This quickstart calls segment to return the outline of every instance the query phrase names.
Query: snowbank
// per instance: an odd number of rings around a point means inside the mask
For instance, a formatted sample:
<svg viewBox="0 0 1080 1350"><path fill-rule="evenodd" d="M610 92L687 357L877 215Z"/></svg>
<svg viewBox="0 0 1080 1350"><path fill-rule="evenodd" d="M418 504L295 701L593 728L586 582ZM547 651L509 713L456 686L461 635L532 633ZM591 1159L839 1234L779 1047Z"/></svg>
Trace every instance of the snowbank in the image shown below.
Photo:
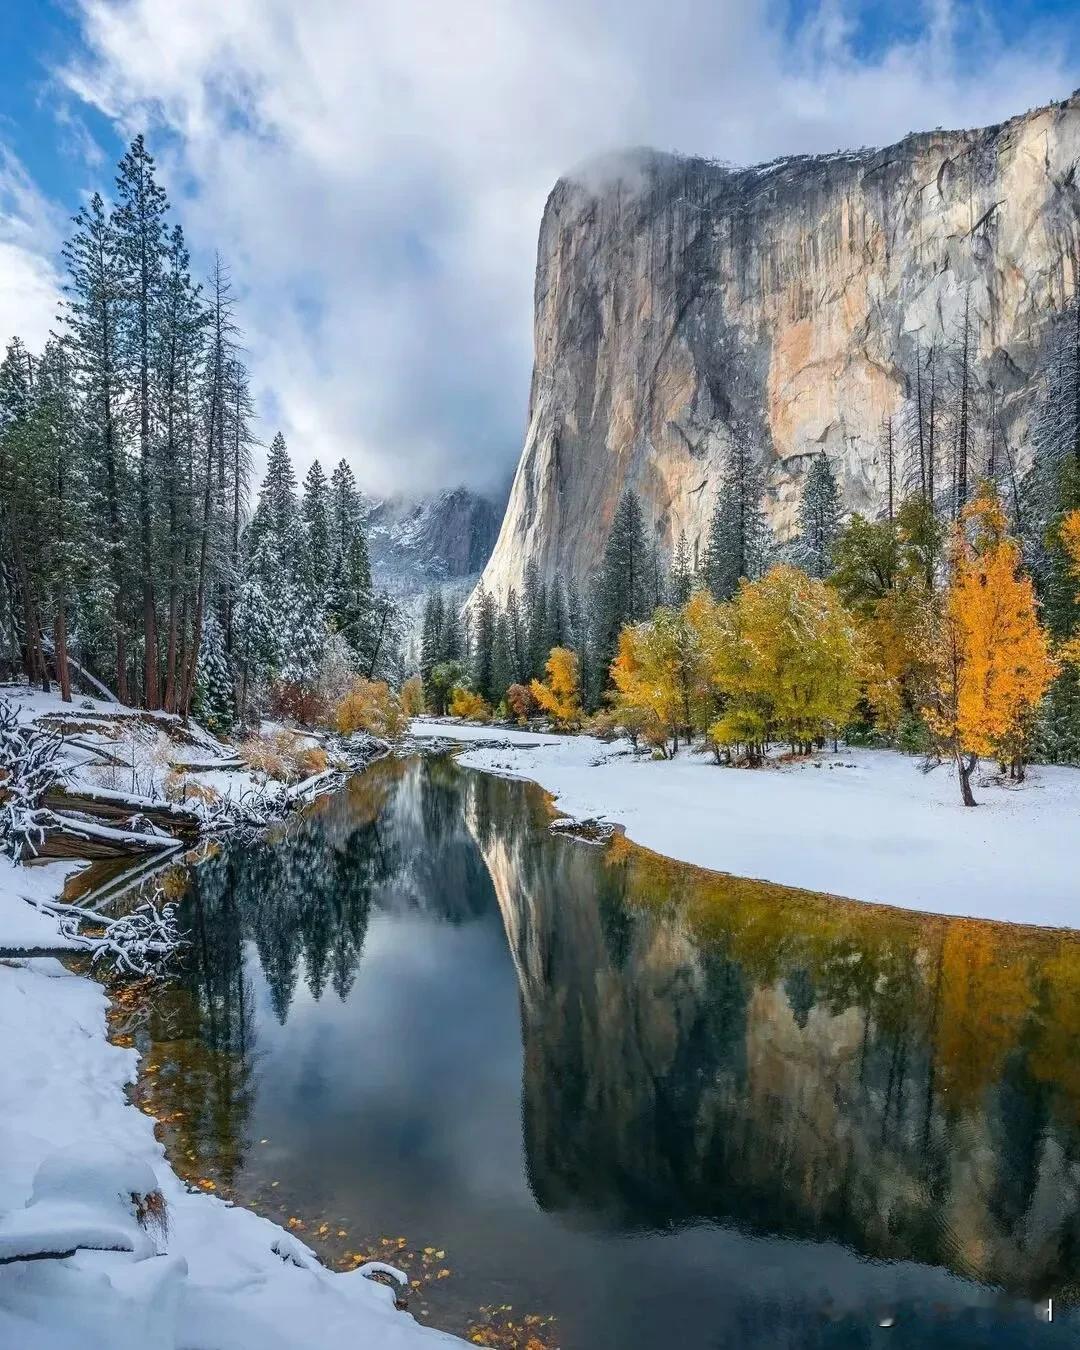
<svg viewBox="0 0 1080 1350"><path fill-rule="evenodd" d="M395 1308L391 1290L366 1278L365 1268L338 1274L322 1268L309 1249L276 1224L203 1193L190 1193L171 1169L153 1132L153 1122L125 1099L124 1086L135 1077L137 1053L108 1043L105 992L96 982L70 973L55 959L41 956L0 960L0 1325L0 1346L48 1350L300 1350L317 1343L403 1350L464 1343L423 1326ZM58 715L73 731L64 747L69 784L104 801L143 791L158 809L165 780L185 756L223 794L252 780L212 737L156 713L152 718L109 703L95 706L108 720L93 719L89 708L23 689L0 690L20 706L25 719ZM15 866L0 855L0 951L21 952L74 945L57 935L55 922L23 899L55 900L77 862ZM159 1224L158 1191L165 1201L166 1225ZM93 822L93 830L117 832Z"/></svg>
<svg viewBox="0 0 1080 1350"><path fill-rule="evenodd" d="M76 945L58 934L56 920L25 903L25 897L41 900L53 900L59 896L68 877L83 864L68 861L18 866L5 856L0 855L0 951L14 951L53 950Z"/></svg>
<svg viewBox="0 0 1080 1350"><path fill-rule="evenodd" d="M1019 788L979 783L975 810L961 806L955 775L947 765L923 775L917 760L894 752L846 749L802 762L750 771L716 767L707 756L684 754L671 762L637 759L625 743L608 744L589 737L548 736L419 719L412 724L413 736L478 743L460 757L465 766L536 781L554 796L561 812L581 818L602 816L624 826L631 840L669 857L733 874L921 911L1050 926L1080 927L1080 769L1035 765Z"/></svg>
<svg viewBox="0 0 1080 1350"><path fill-rule="evenodd" d="M137 1054L106 1041L105 992L48 957L0 966L0 1102L0 1263L0 1345L47 1350L168 1350L213 1346L214 1350L296 1350L313 1345L364 1345L389 1350L461 1345L457 1339L422 1326L394 1307L392 1292L359 1272L333 1273L318 1265L309 1249L273 1223L215 1197L187 1191L165 1160L150 1119L126 1101L123 1088L134 1076ZM167 1232L137 1226L132 1216L131 1194L144 1195L155 1184L166 1201ZM80 1250L63 1259L9 1260L20 1251L63 1251L78 1242L120 1250Z"/></svg>

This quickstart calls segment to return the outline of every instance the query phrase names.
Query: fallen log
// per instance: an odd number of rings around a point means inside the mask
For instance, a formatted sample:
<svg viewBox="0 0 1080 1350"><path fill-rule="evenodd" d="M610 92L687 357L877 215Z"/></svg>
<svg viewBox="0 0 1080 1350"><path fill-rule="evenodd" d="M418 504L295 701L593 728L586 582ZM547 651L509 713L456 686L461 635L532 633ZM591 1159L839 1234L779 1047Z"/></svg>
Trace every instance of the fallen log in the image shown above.
<svg viewBox="0 0 1080 1350"><path fill-rule="evenodd" d="M66 816L76 813L111 824L125 824L135 817L168 834L185 840L197 837L201 830L202 821L199 815L188 807L175 803L154 801L108 789L96 789L84 788L73 791L54 784L43 796L41 806Z"/></svg>

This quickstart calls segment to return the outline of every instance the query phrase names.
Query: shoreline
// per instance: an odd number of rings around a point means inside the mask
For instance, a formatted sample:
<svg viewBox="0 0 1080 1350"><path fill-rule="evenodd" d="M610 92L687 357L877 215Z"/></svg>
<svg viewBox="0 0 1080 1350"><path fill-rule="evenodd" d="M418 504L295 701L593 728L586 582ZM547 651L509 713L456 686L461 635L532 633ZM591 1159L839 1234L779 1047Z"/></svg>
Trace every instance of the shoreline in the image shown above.
<svg viewBox="0 0 1080 1350"><path fill-rule="evenodd" d="M576 818L599 818L623 827L628 841L672 861L830 896L843 903L867 903L913 912L1066 931L1080 927L1080 902L1072 902L1080 852L1072 842L1080 816L1080 768L1036 765L1018 788L987 782L978 788L980 807L963 808L947 765L924 775L916 758L891 751L842 748L801 761L751 770L716 766L700 752L662 761L633 756L627 743L416 718L410 731L414 739L451 741L461 766L531 781L549 794L556 812Z"/></svg>
<svg viewBox="0 0 1080 1350"><path fill-rule="evenodd" d="M312 1249L275 1221L184 1182L156 1134L157 1120L132 1100L142 1070L138 1050L112 1041L108 1013L117 1006L104 979L68 968L60 958L79 954L79 948L57 936L55 923L22 899L58 900L73 871L86 868L74 860L18 867L5 858L0 861L0 1025L9 1049L0 1059L0 1098L11 1104L0 1122L0 1150L6 1161L0 1180L0 1344L78 1345L89 1350L142 1350L149 1342L166 1350L205 1343L231 1350L304 1350L314 1325L329 1343L363 1342L393 1350L466 1344L397 1308L393 1288L368 1277L376 1273L404 1284L404 1274L376 1259L339 1272L324 1265ZM156 1233L133 1218L135 1196L155 1187L163 1199L167 1227ZM69 1180L60 1194L43 1197L43 1178L60 1166ZM43 1241L52 1259L26 1259ZM290 816L311 804L297 799Z"/></svg>

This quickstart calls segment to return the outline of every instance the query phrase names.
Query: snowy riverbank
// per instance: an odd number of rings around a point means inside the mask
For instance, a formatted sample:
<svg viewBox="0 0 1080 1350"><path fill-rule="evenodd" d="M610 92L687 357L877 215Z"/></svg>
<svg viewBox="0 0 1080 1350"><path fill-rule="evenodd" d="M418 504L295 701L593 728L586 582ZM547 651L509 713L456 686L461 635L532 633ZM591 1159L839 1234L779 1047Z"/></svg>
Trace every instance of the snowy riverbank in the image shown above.
<svg viewBox="0 0 1080 1350"><path fill-rule="evenodd" d="M20 867L0 857L0 950L18 954L0 962L0 1346L36 1350L304 1350L313 1344L370 1346L398 1350L463 1344L396 1310L390 1289L367 1278L363 1267L347 1273L330 1272L296 1238L269 1220L187 1187L175 1174L154 1134L154 1122L127 1100L124 1087L136 1077L137 1054L108 1042L105 989L40 952L73 945L57 934L57 923L24 900L54 901L78 863L65 860ZM163 784L183 760L222 796L261 785L211 737L168 720L86 700L75 708L22 689L19 701L22 719L58 718L67 729L63 755L67 786L107 801L132 783L163 810ZM165 1226L137 1221L155 1190L165 1199Z"/></svg>
<svg viewBox="0 0 1080 1350"><path fill-rule="evenodd" d="M717 767L708 755L684 753L671 762L636 758L626 743L607 743L585 736L556 736L418 719L412 726L413 736L478 743L460 756L464 766L534 780L554 796L559 810L575 817L601 817L623 825L630 839L666 856L712 869L842 896L929 912L1049 926L1080 927L1080 769L1033 765L1024 784L1012 787L983 781L976 786L977 809L961 806L954 772L946 765L924 775L916 759L890 751L841 749L803 762L746 770Z"/></svg>
<svg viewBox="0 0 1080 1350"><path fill-rule="evenodd" d="M391 1291L360 1272L332 1273L318 1264L311 1251L279 1226L213 1196L189 1192L166 1161L150 1120L126 1100L123 1086L135 1077L137 1053L110 1044L106 1037L106 994L97 983L71 974L54 958L38 958L0 966L0 1098L4 1103L0 1143L0 1345L33 1350L295 1350L314 1344L362 1344L394 1350L463 1344L395 1309ZM155 1181L166 1201L166 1234L143 1233L131 1218L129 1191L145 1192ZM9 1260L11 1254L36 1248L57 1251L92 1243L133 1245L134 1251L79 1251L63 1259Z"/></svg>

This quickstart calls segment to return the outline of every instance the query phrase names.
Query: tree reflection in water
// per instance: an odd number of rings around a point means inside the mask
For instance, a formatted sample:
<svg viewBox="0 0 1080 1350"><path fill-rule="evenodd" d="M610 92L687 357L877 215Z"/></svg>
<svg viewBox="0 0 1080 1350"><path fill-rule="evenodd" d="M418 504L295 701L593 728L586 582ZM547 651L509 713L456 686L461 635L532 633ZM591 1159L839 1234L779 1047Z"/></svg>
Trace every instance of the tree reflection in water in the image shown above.
<svg viewBox="0 0 1080 1350"><path fill-rule="evenodd" d="M274 1018L285 1023L301 981L310 999L350 999L373 915L410 911L464 926L498 906L519 986L523 1056L521 1110L528 1183L539 1208L576 1229L601 1234L666 1232L705 1221L742 1232L839 1243L860 1255L925 1263L1031 1298L1050 1292L1069 1302L1080 1243L1080 943L1075 935L908 914L706 873L656 857L616 839L603 850L549 835L544 796L526 785L463 772L449 760L385 761L270 839L218 851L193 868L183 905L195 939L184 976L155 1012L147 1043L158 1066L153 1106L165 1116L172 1157L229 1185L244 1171L258 1077L253 977L262 972Z"/></svg>

